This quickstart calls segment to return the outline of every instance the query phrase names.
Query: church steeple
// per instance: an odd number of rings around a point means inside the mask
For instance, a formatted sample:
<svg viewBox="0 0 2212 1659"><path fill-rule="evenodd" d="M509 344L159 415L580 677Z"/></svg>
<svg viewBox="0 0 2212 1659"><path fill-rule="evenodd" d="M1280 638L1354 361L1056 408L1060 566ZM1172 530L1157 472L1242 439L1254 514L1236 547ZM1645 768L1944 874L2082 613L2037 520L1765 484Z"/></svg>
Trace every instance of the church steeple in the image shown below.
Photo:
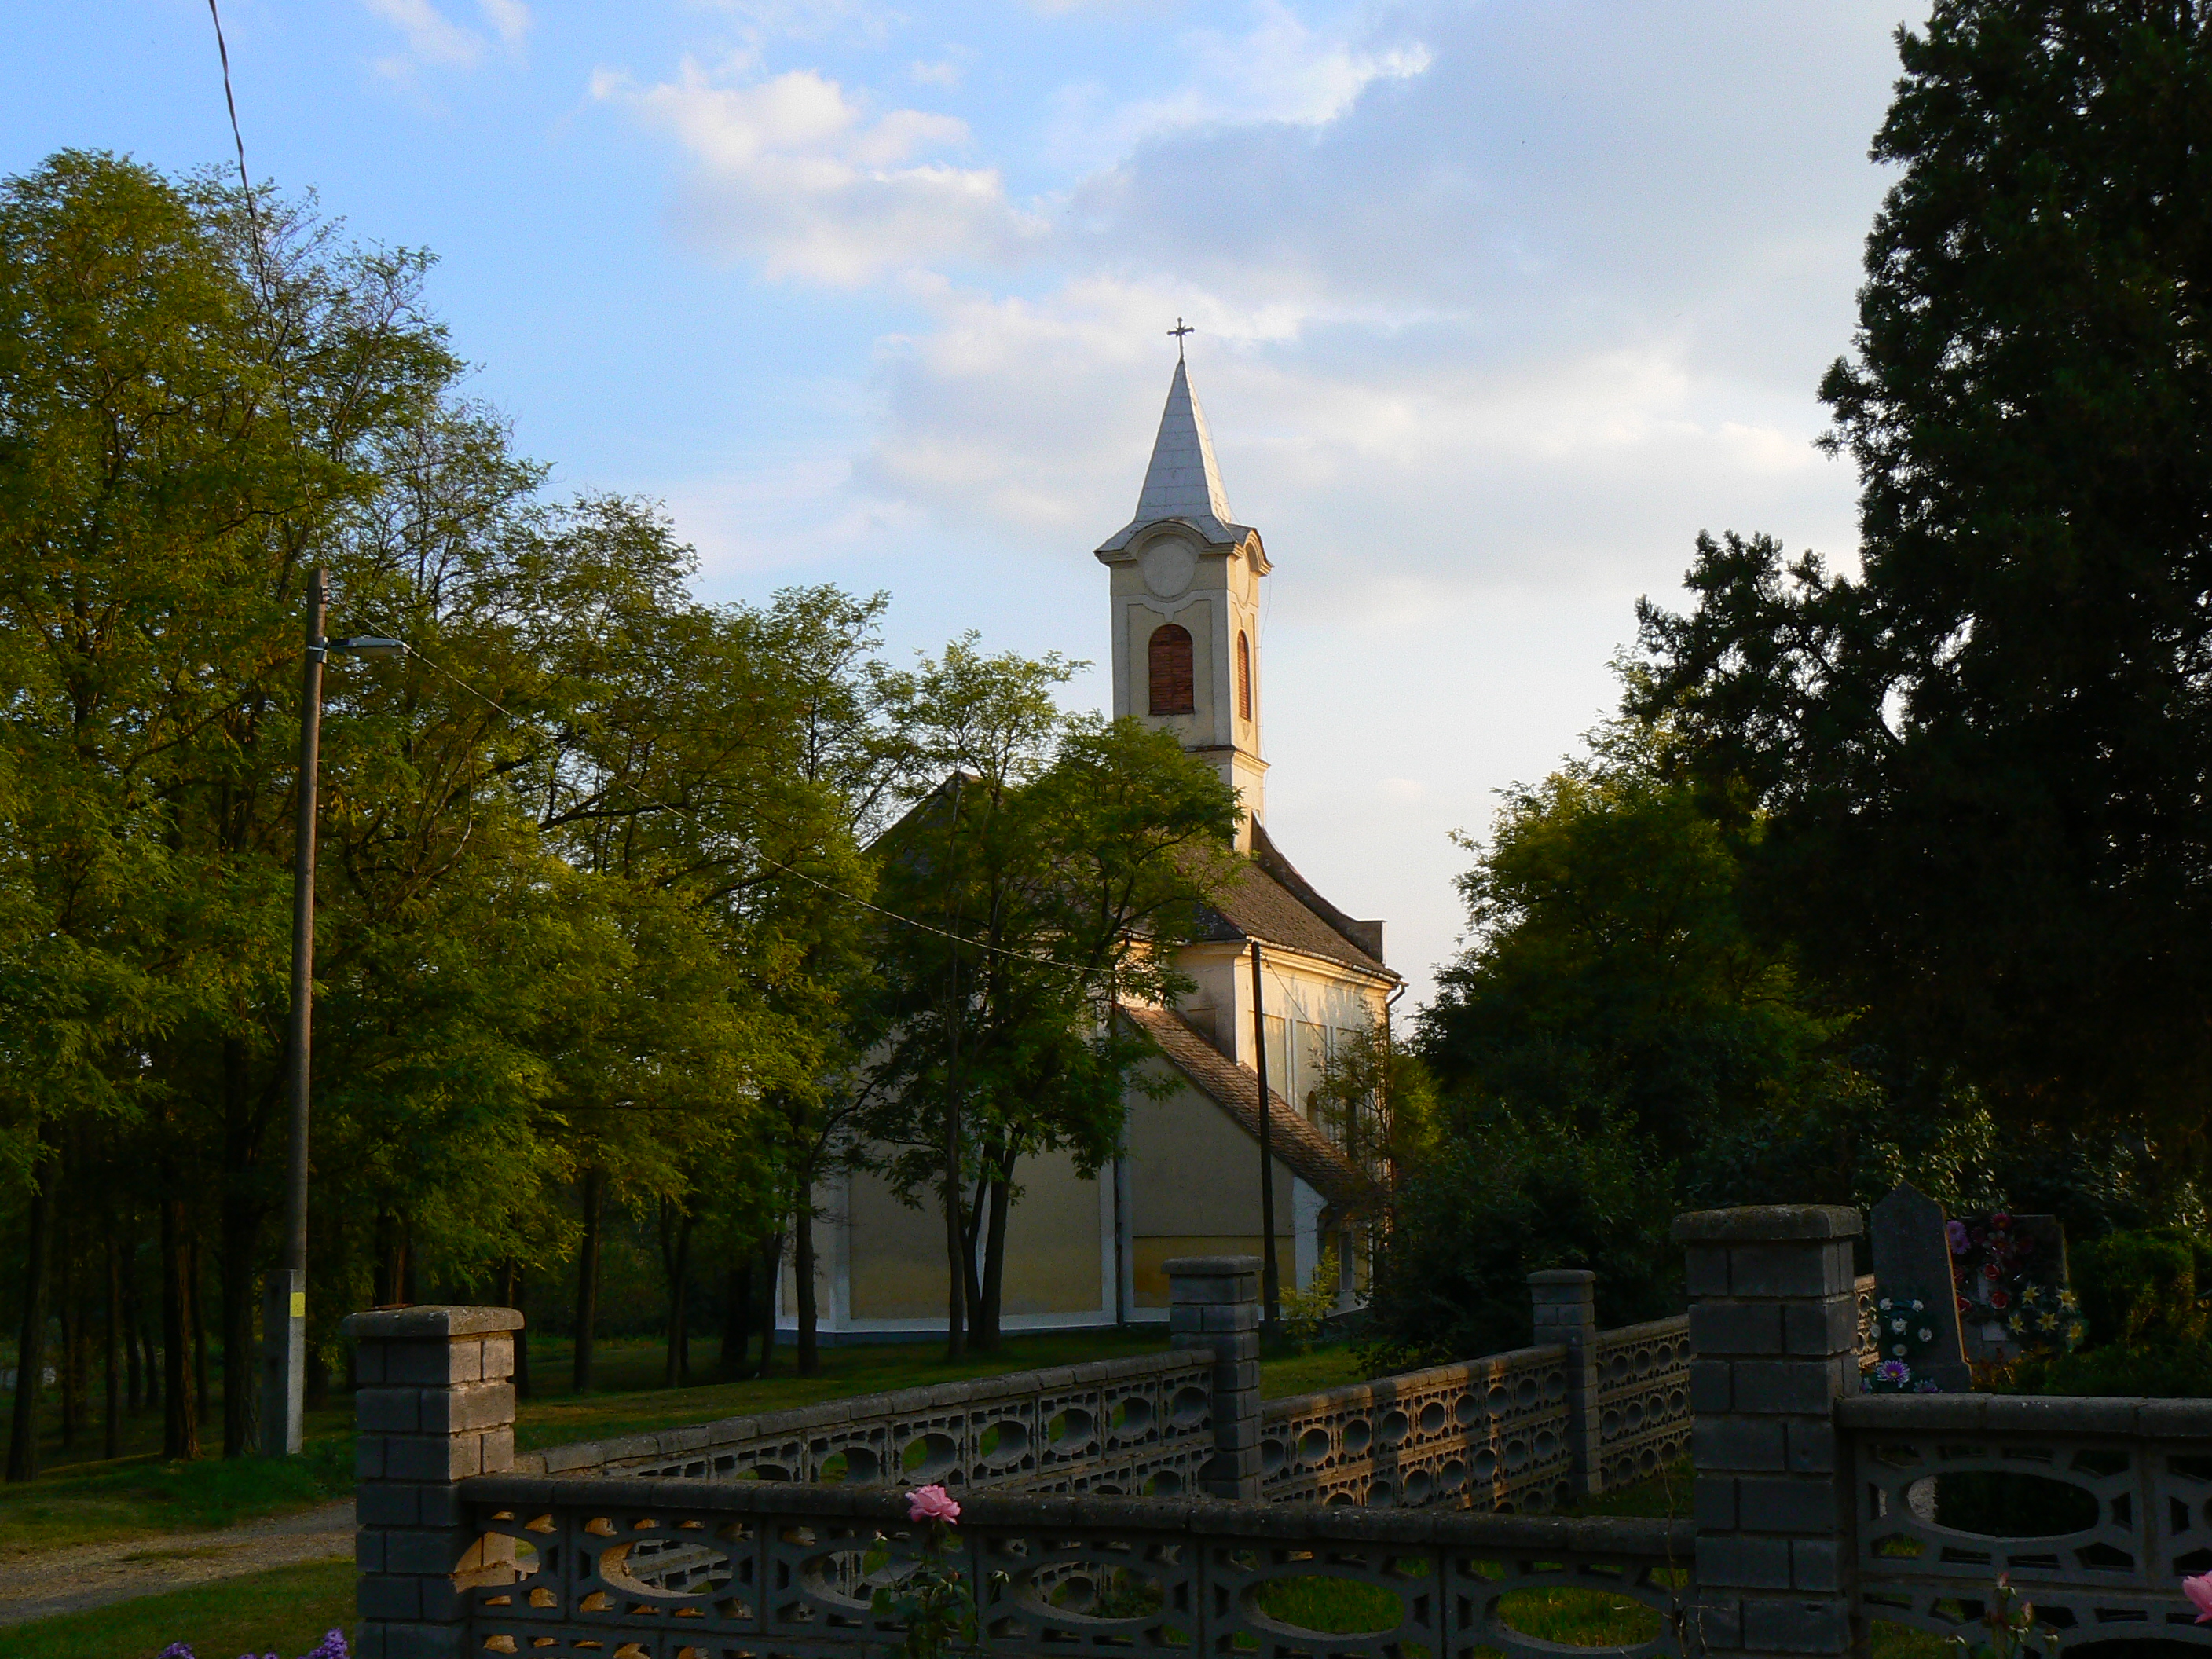
<svg viewBox="0 0 2212 1659"><path fill-rule="evenodd" d="M1233 515L1220 479L1211 435L1201 409L1190 390L1186 363L1178 361L1137 507L1135 523L1146 524L1178 517L1205 531L1211 540L1227 541Z"/></svg>
<svg viewBox="0 0 2212 1659"><path fill-rule="evenodd" d="M1179 356L1133 521L1096 550L1110 571L1115 714L1176 732L1187 748L1210 759L1240 794L1251 818L1263 817L1265 763L1261 755L1258 581L1270 568L1258 531L1234 521L1202 410ZM1238 841L1249 845L1249 826Z"/></svg>

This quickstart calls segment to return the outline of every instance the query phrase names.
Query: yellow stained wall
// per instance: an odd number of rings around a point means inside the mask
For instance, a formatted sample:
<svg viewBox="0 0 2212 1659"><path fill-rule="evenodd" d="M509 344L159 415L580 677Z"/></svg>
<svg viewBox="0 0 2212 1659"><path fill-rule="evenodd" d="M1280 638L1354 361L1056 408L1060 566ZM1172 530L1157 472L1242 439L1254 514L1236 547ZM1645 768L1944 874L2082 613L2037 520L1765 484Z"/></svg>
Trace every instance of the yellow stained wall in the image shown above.
<svg viewBox="0 0 2212 1659"><path fill-rule="evenodd" d="M1136 1095L1131 1101L1125 1140L1130 1169L1132 1251L1136 1306L1140 1309L1167 1308L1170 1297L1164 1263L1180 1255L1262 1254L1261 1211L1255 1143L1218 1104L1193 1089L1179 1073L1156 1059L1146 1069L1176 1084L1173 1091L1158 1099ZM1288 1289L1294 1276L1292 1175L1279 1158L1274 1164L1274 1218L1279 1280Z"/></svg>
<svg viewBox="0 0 2212 1659"><path fill-rule="evenodd" d="M1008 1219L1002 1311L1006 1316L1097 1312L1112 1306L1110 1288L1101 1284L1100 1198L1097 1182L1080 1177L1067 1155L1049 1152L1024 1161L1016 1170L1020 1192ZM933 1205L919 1211L899 1203L878 1176L858 1172L850 1182L850 1316L856 1320L942 1318L947 1299L942 1213Z"/></svg>

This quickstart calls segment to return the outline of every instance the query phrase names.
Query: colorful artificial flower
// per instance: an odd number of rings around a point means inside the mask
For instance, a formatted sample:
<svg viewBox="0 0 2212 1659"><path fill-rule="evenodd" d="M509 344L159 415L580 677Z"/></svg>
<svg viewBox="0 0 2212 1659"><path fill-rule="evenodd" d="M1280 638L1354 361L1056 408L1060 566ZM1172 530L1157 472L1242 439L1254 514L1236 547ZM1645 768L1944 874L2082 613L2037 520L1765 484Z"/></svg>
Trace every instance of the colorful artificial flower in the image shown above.
<svg viewBox="0 0 2212 1659"><path fill-rule="evenodd" d="M1971 1246L1968 1231L1963 1221L1953 1220L1947 1224L1946 1231L1951 1250L1954 1255L1965 1255Z"/></svg>

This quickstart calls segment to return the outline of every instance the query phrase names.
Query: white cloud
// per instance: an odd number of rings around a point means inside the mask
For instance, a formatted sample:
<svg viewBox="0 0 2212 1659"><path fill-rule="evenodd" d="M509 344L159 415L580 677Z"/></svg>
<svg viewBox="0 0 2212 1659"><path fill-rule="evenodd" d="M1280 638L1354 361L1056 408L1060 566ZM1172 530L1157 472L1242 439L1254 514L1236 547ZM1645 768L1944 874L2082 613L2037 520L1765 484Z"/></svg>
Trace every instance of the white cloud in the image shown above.
<svg viewBox="0 0 2212 1659"><path fill-rule="evenodd" d="M470 70L486 61L493 39L480 30L455 23L428 0L363 0L370 11L400 30L406 40L409 56L380 58L379 68L398 79L410 79L418 68ZM480 0L481 9L493 35L511 53L519 53L532 21L524 0Z"/></svg>
<svg viewBox="0 0 2212 1659"><path fill-rule="evenodd" d="M1373 82L1409 79L1425 73L1433 60L1428 46L1414 40L1382 47L1357 46L1343 36L1310 26L1279 0L1258 0L1252 27L1240 33L1213 27L1189 31L1181 43L1192 70L1186 83L1166 95L1132 102L1108 118L1098 131L1123 149L1155 135L1194 126L1280 123L1305 128L1335 121Z"/></svg>
<svg viewBox="0 0 2212 1659"><path fill-rule="evenodd" d="M742 73L714 76L687 58L676 80L641 88L620 72L601 70L592 79L593 97L631 108L643 119L673 133L698 165L691 192L693 232L714 246L758 262L766 274L848 286L936 261L1009 261L1038 234L1037 221L1009 204L997 168L958 167L939 157L965 146L969 128L957 118L911 108L874 114L836 82L810 69L749 80Z"/></svg>
<svg viewBox="0 0 2212 1659"><path fill-rule="evenodd" d="M908 78L917 84L930 85L957 91L964 78L968 62L974 54L963 49L952 49L936 61L915 61L907 70Z"/></svg>
<svg viewBox="0 0 2212 1659"><path fill-rule="evenodd" d="M512 49L520 48L532 24L531 14L521 0L480 0L482 10L504 45Z"/></svg>
<svg viewBox="0 0 2212 1659"><path fill-rule="evenodd" d="M819 41L836 39L866 46L879 45L902 20L898 13L877 0L714 0L715 9L733 19L744 38L757 46L772 40Z"/></svg>

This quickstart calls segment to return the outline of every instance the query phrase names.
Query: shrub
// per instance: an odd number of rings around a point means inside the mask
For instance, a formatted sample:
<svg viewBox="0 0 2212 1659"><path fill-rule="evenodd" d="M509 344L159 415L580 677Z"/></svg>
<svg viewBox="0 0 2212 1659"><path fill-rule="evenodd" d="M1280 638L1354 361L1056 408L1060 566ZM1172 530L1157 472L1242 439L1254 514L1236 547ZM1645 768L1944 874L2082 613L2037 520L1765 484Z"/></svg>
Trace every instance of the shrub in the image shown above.
<svg viewBox="0 0 2212 1659"><path fill-rule="evenodd" d="M1431 1146L1401 1176L1390 1229L1377 1246L1361 1359L1380 1369L1398 1369L1528 1346L1533 1339L1527 1273L1543 1268L1583 1267L1595 1270L1600 1323L1615 1325L1662 1316L1679 1303L1680 1253L1670 1242L1673 1180L1620 1116L1606 1115L1593 1133L1547 1117L1522 1121L1500 1109L1475 1111L1451 1111Z"/></svg>
<svg viewBox="0 0 2212 1659"><path fill-rule="evenodd" d="M2205 1334L2205 1314L2199 1306L2196 1255L2191 1238L2177 1229L2114 1232L2082 1248L2075 1264L2075 1285L2088 1322L2092 1346L2118 1345L2126 1347L2162 1347L2176 1343L2202 1343Z"/></svg>

